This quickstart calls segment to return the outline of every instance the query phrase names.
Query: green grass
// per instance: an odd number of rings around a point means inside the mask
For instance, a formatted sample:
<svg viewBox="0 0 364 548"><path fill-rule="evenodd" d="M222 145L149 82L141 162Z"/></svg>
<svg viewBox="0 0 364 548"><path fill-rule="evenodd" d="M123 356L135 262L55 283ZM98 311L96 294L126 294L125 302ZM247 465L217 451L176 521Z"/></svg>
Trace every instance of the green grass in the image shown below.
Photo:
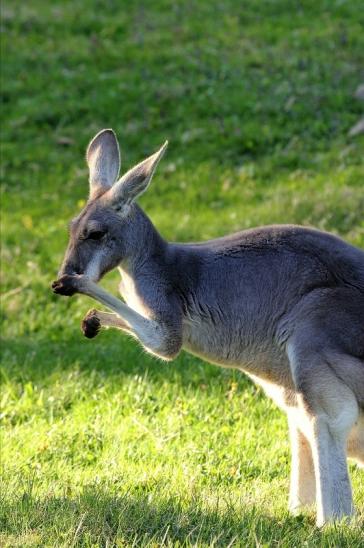
<svg viewBox="0 0 364 548"><path fill-rule="evenodd" d="M87 195L87 173L83 157L88 140L102 127L113 127L121 138L123 170L150 153L168 137L171 144L148 193L140 201L164 236L172 240L200 240L258 224L292 222L313 225L339 234L356 245L364 247L363 138L348 138L348 131L361 115L362 106L353 96L364 61L363 11L361 1L314 1L222 0L130 2L13 0L4 3L2 11L2 186L2 438L1 541L3 546L297 546L358 547L363 545L364 502L363 471L351 467L357 518L353 525L338 524L321 531L315 528L313 512L296 519L287 514L289 451L285 418L241 373L217 368L185 354L168 366L145 355L136 343L115 332L107 331L91 342L82 338L78 323L92 302L84 297L58 298L49 291L67 241L66 222L80 209ZM108 276L104 284L115 292L116 275Z"/></svg>

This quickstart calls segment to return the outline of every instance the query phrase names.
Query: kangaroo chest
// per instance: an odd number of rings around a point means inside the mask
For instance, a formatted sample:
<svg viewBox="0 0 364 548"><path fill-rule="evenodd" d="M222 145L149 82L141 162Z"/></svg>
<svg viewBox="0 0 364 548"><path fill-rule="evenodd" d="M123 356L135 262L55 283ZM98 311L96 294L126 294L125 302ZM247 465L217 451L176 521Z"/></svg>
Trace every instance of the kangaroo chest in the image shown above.
<svg viewBox="0 0 364 548"><path fill-rule="evenodd" d="M274 343L264 332L259 335L256 331L252 332L250 327L246 328L242 323L228 324L222 318L219 322L215 317L213 321L196 312L183 317L183 346L185 350L205 360L220 366L240 369L250 375L267 383L266 390L268 385L277 386L277 392L292 387L292 382L288 359L285 352ZM134 310L146 318L153 318L156 314L147 303L147 299L138 288L138 284L126 271L121 271L121 279L119 290L126 303ZM286 399L279 396L272 399Z"/></svg>
<svg viewBox="0 0 364 548"><path fill-rule="evenodd" d="M125 301L130 308L137 312L144 317L149 318L153 316L151 309L146 304L145 300L138 291L135 283L132 277L128 275L125 271L120 272L122 277L121 281L119 285L119 291Z"/></svg>

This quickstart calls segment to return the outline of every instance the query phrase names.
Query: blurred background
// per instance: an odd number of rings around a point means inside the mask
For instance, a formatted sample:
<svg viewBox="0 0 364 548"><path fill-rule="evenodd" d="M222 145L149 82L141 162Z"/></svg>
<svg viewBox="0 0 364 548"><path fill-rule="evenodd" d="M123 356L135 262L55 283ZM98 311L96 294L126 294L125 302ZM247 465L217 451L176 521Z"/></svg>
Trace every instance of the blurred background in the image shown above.
<svg viewBox="0 0 364 548"><path fill-rule="evenodd" d="M2 55L2 278L3 482L3 541L9 545L69 545L75 538L75 545L141 545L180 542L188 537L191 542L228 545L235 537L249 544L287 539L294 529L297 538L304 538L311 521L292 522L285 514L289 456L284 419L241 374L216 368L185 354L168 366L144 355L136 343L115 332L105 332L92 342L82 339L78 323L92 303L83 296L64 300L51 294L49 284L54 279L67 242L67 223L84 205L88 192L88 175L84 158L87 142L102 128L112 127L119 137L123 172L168 140L170 144L151 186L139 201L165 238L172 240L202 240L260 224L301 223L337 233L353 244L364 247L363 135L353 128L363 116L363 98L358 89L364 80L364 14L362 1L289 0L97 1L13 1L3 2L1 29ZM354 494L363 507L364 493L358 471L353 470ZM112 274L102 283L115 293L117 276ZM354 546L359 537L353 531L340 541Z"/></svg>

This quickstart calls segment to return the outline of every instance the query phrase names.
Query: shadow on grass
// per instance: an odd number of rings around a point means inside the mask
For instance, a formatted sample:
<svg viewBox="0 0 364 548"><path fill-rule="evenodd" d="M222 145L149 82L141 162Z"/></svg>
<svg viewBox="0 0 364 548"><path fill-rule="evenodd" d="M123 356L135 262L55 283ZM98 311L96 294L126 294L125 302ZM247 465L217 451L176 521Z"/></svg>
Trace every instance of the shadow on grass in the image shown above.
<svg viewBox="0 0 364 548"><path fill-rule="evenodd" d="M242 507L237 503L216 500L209 504L199 498L187 497L183 500L174 498L163 498L158 492L117 495L113 496L99 486L88 485L77 497L48 497L41 500L25 494L16 502L3 506L4 513L2 530L7 538L24 535L24 531L30 531L37 536L38 542L46 541L52 545L61 544L83 546L119 546L123 545L144 546L188 545L209 546L251 546L279 544L283 546L315 545L326 546L357 547L362 546L362 532L358 527L336 526L320 531L315 528L311 517L292 517L285 514L278 518L266 514L258 507Z"/></svg>
<svg viewBox="0 0 364 548"><path fill-rule="evenodd" d="M240 514L231 506L222 511L219 507L207 508L199 500L184 502L170 498L153 501L152 494L111 496L99 487L87 486L77 498L61 497L49 497L41 500L25 494L18 501L3 507L5 513L2 530L9 535L24 535L24 530L29 529L39 537L66 542L72 540L81 545L89 541L101 546L114 546L119 540L144 547L153 541L157 545L181 542L226 546L237 541L244 541L244 545L255 544L254 539L269 541L277 537L277 521L267 516L260 515L254 508ZM291 518L285 518L282 523L291 530L302 527L300 522Z"/></svg>
<svg viewBox="0 0 364 548"><path fill-rule="evenodd" d="M243 387L251 384L249 380L239 372L231 369L224 369L201 360L184 352L172 363L164 362L145 353L137 342L120 333L111 330L101 333L96 339L87 340L78 332L69 333L63 338L58 335L53 340L47 336L21 337L14 339L2 339L2 366L5 377L11 381L28 382L47 384L47 378L51 382L54 377L72 371L76 369L85 375L90 374L113 379L120 382L124 376L147 375L150 381L158 383L162 382L177 383L183 386L196 387L207 384L213 379L220 380L233 378Z"/></svg>

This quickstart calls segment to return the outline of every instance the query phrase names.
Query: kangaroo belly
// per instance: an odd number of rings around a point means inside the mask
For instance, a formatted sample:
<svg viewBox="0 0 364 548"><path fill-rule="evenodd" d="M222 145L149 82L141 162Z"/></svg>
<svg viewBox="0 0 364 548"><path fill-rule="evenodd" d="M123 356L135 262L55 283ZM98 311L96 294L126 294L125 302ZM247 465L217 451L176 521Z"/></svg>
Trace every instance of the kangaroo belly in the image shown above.
<svg viewBox="0 0 364 548"><path fill-rule="evenodd" d="M266 382L287 389L293 388L293 384L287 354L274 341L264 337L247 340L240 329L229 329L223 326L216 327L204 322L192 321L185 321L183 325L183 348L207 361L225 367L240 369L249 375Z"/></svg>

